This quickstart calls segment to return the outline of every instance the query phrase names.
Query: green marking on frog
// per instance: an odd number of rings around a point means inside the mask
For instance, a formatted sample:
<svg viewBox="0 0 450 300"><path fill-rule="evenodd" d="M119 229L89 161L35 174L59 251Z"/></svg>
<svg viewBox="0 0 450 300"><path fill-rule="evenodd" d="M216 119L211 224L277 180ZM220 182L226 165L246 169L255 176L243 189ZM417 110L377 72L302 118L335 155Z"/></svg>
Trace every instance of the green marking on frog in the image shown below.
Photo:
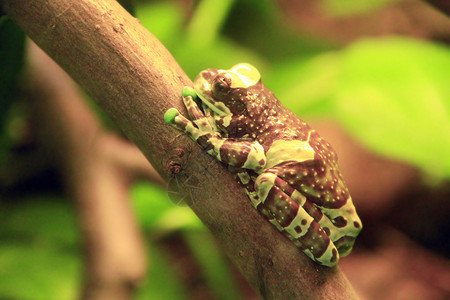
<svg viewBox="0 0 450 300"><path fill-rule="evenodd" d="M182 97L186 97L190 96L195 100L197 97L197 95L194 89L190 87L186 86L184 88L183 86L182 93Z"/></svg>
<svg viewBox="0 0 450 300"><path fill-rule="evenodd" d="M362 226L337 165L337 157L332 147L312 129L289 110L282 106L273 93L262 84L258 70L249 64L239 64L228 70L210 69L202 71L194 81L194 88L184 88L182 92L183 100L191 120L186 118L173 109L169 109L164 116L164 120L187 134L211 155L220 161L233 167L236 177L244 189L252 204L264 217L314 261L326 266L335 266L341 257L349 254ZM202 102L202 108L198 107L194 100L197 95Z"/></svg>
<svg viewBox="0 0 450 300"><path fill-rule="evenodd" d="M171 108L165 112L164 117L164 121L167 123L173 123L175 118L179 113L175 108Z"/></svg>

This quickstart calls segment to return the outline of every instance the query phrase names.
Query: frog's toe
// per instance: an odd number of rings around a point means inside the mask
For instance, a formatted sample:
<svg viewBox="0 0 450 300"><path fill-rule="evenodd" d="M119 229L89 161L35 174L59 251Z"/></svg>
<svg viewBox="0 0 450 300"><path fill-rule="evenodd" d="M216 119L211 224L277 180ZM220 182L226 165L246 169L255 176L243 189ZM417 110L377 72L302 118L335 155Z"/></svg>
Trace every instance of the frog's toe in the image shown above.
<svg viewBox="0 0 450 300"><path fill-rule="evenodd" d="M338 251L332 242L330 241L329 245L328 246L322 256L313 258L316 261L322 265L330 267L333 267L337 265L340 259L340 256Z"/></svg>
<svg viewBox="0 0 450 300"><path fill-rule="evenodd" d="M338 251L340 256L343 257L347 255L351 252L352 249L356 238L355 237L345 236L336 241L334 243Z"/></svg>
<svg viewBox="0 0 450 300"><path fill-rule="evenodd" d="M164 120L166 123L173 124L175 123L175 118L179 115L179 111L175 108L171 108L167 110L164 115Z"/></svg>
<svg viewBox="0 0 450 300"><path fill-rule="evenodd" d="M195 91L192 87L186 86L184 88L183 86L182 92L182 96L185 97L191 96L194 101L197 97L197 95Z"/></svg>

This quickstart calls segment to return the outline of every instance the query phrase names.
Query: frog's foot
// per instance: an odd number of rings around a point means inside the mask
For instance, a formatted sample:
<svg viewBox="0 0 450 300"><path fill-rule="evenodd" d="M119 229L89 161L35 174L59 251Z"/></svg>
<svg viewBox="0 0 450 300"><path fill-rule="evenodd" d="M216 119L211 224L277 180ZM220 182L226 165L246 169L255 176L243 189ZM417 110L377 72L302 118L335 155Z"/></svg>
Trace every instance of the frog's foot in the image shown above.
<svg viewBox="0 0 450 300"><path fill-rule="evenodd" d="M257 179L254 185L261 203L257 205L258 211L261 204L267 210L264 214L269 214L273 216L270 222L274 225L290 239L308 256L313 260L323 265L331 267L336 265L339 260L339 254L334 244L329 236L330 232L324 229L323 224L332 223L326 218L322 218L322 213L314 205L309 202L297 191L276 175L272 173L262 173Z"/></svg>
<svg viewBox="0 0 450 300"><path fill-rule="evenodd" d="M355 241L362 228L362 224L360 219L356 213L356 211L350 196L349 197L345 205L339 208L340 209L321 208L321 210L326 217L325 219L330 220L331 225L327 226L332 231L329 235L338 250L341 257L348 255L352 249Z"/></svg>
<svg viewBox="0 0 450 300"><path fill-rule="evenodd" d="M175 108L170 108L165 112L164 117L164 121L169 124L173 126L179 130L184 132L189 136L195 141L204 133L197 128L196 128L192 122L179 113L179 111Z"/></svg>
<svg viewBox="0 0 450 300"><path fill-rule="evenodd" d="M209 154L214 156L219 159L220 155L219 150L223 144L225 139L222 138L219 133L212 133L198 129L195 124L180 114L178 110L174 108L171 108L165 112L164 118L165 122L173 126L179 130L186 133L192 140L199 144L201 148L206 150Z"/></svg>
<svg viewBox="0 0 450 300"><path fill-rule="evenodd" d="M190 121L183 117L176 108L170 108L165 112L164 117L164 121L169 124L182 131L185 131L186 126L190 123Z"/></svg>
<svg viewBox="0 0 450 300"><path fill-rule="evenodd" d="M197 95L193 88L186 86L182 89L182 95L184 104L188 112L189 116L192 121L201 131L210 133L217 132L217 128L214 119L211 117L210 110L204 107L205 113L203 113L194 100L197 98Z"/></svg>

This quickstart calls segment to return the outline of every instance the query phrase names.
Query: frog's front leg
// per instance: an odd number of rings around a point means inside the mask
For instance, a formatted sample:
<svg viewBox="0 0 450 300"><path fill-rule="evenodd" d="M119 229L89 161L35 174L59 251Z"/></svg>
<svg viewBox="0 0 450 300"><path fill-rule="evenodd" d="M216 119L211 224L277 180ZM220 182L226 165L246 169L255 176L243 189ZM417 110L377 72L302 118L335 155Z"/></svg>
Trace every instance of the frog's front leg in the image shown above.
<svg viewBox="0 0 450 300"><path fill-rule="evenodd" d="M323 265L333 267L339 262L339 254L334 244L331 240L328 233L323 229L324 225L319 223L325 222L328 226L329 220L322 218L322 213L311 203L306 201L305 197L278 176L267 171L259 175L255 183L255 187L259 203L253 205L259 210L263 209L263 214L270 215L269 220L279 231L283 233L297 245L307 256Z"/></svg>
<svg viewBox="0 0 450 300"><path fill-rule="evenodd" d="M197 96L195 92L192 88L185 86L182 91L182 96L183 102L185 106L189 116L192 122L184 117L179 113L177 109L173 108L168 109L164 116L164 120L168 123L174 125L176 128L189 134L194 134L193 139L195 140L194 135L201 135L201 133L214 133L218 132L214 119L210 115L210 110L206 111L206 114L200 109L194 100ZM186 130L186 126L193 126L192 121L200 131L190 130Z"/></svg>
<svg viewBox="0 0 450 300"><path fill-rule="evenodd" d="M200 144L201 148L207 148L208 146L205 141L215 136L220 137L220 133L217 129L214 119L210 116L209 111L206 111L206 116L198 106L194 100L197 96L194 90L189 87L183 87L182 94L183 102L189 114L190 120L181 115L177 109L171 108L164 113L164 121L172 125L179 130L185 132L191 139Z"/></svg>
<svg viewBox="0 0 450 300"><path fill-rule="evenodd" d="M164 120L178 129L184 132L210 154L220 161L235 167L251 169L257 171L263 169L266 163L266 158L263 147L257 141L253 141L240 139L234 139L222 137L209 116L205 116L193 99L195 92L192 92L188 89L183 89L183 100L185 105L192 120L192 122L179 113L177 109L173 108L167 110L164 116Z"/></svg>
<svg viewBox="0 0 450 300"><path fill-rule="evenodd" d="M258 171L259 170L263 169L266 163L266 159L263 147L258 142L250 141L242 141L221 137L220 134L207 132L200 130L193 125L192 122L187 119L177 112L175 112L176 114L173 119L173 124L188 135L210 154L220 161L232 166L239 168L246 168Z"/></svg>

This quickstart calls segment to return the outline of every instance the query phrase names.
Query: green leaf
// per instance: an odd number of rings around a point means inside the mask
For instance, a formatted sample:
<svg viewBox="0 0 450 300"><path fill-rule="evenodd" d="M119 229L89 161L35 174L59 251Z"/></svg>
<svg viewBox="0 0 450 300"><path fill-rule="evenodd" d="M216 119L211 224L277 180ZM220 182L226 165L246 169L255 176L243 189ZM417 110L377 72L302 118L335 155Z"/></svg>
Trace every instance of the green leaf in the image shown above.
<svg viewBox="0 0 450 300"><path fill-rule="evenodd" d="M163 234L181 229L194 228L204 228L201 222L189 207L180 207L173 204L169 198L167 190L157 185L146 182L140 182L133 185L131 192L132 204L139 223L143 226L159 232L159 234Z"/></svg>
<svg viewBox="0 0 450 300"><path fill-rule="evenodd" d="M166 190L159 186L146 182L136 182L131 189L131 198L134 211L139 223L146 227L153 227L162 215L169 210L175 207L169 200Z"/></svg>
<svg viewBox="0 0 450 300"><path fill-rule="evenodd" d="M80 278L81 260L79 255L36 245L24 245L8 244L3 243L0 247L0 290L3 299L32 299L36 300L59 299L63 300L68 299L76 299L78 295L78 287L80 283Z"/></svg>
<svg viewBox="0 0 450 300"><path fill-rule="evenodd" d="M162 214L155 225L156 228L162 233L166 233L181 229L199 229L204 230L205 228L200 220L193 212L190 208L186 207L175 207Z"/></svg>
<svg viewBox="0 0 450 300"><path fill-rule="evenodd" d="M195 10L187 29L188 41L191 44L200 44L205 47L210 46L217 36L233 4L234 0L223 0L219 1L215 0L201 0Z"/></svg>
<svg viewBox="0 0 450 300"><path fill-rule="evenodd" d="M416 40L401 38L389 38L360 41L342 52L342 63L337 86L337 115L344 125L364 143L381 153L414 164L435 175L450 177L450 115L450 49L439 45Z"/></svg>
<svg viewBox="0 0 450 300"><path fill-rule="evenodd" d="M332 52L320 55L306 61L305 58L291 59L281 65L277 65L271 76L263 78L263 82L271 89L282 103L302 118L320 115L319 116L323 117L331 113L334 106L334 102L336 85L336 78L340 67L338 54Z"/></svg>
<svg viewBox="0 0 450 300"><path fill-rule="evenodd" d="M70 207L61 198L53 196L40 196L22 200L20 204L16 204L12 207L5 207L0 210L0 217L1 221L0 232L0 237L9 239L10 237L17 238L28 241L33 241L39 238L39 243L51 245L54 247L59 247L63 248L70 247L75 247L79 242L78 232L75 225L76 221Z"/></svg>
<svg viewBox="0 0 450 300"><path fill-rule="evenodd" d="M144 27L145 27L156 37L170 50L177 46L181 35L182 21L182 15L178 7L175 3L168 1L170 2L140 3L137 8L136 13L137 17Z"/></svg>
<svg viewBox="0 0 450 300"><path fill-rule="evenodd" d="M187 293L183 289L175 273L170 264L170 258L158 247L150 245L146 247L150 249L148 253L149 267L147 279L137 292L136 299L141 300L139 299L145 300L149 299L156 300L160 300L173 299L171 300L186 299Z"/></svg>
<svg viewBox="0 0 450 300"><path fill-rule="evenodd" d="M142 24L158 38L171 53L190 78L194 79L199 72L204 69L213 67L226 69L238 63L247 62L255 65L259 68L264 69L265 63L257 53L219 35L218 31L226 17L232 1L228 0L224 2L220 2L220 11L214 9L214 1L208 1L202 2L189 28L189 32L186 32L186 27L183 23L183 16L180 10L180 6L170 2L163 2L147 4L139 6L137 11L137 15ZM220 15L220 19L211 17L211 13ZM211 43L205 43L209 39ZM207 15L207 20L203 17Z"/></svg>
<svg viewBox="0 0 450 300"><path fill-rule="evenodd" d="M53 197L32 197L20 204L3 203L0 213L0 236L1 240L0 247L0 294L3 299L34 299L38 300L57 299L76 299L78 295L81 275L81 257L75 224L74 216L69 207L61 199Z"/></svg>

